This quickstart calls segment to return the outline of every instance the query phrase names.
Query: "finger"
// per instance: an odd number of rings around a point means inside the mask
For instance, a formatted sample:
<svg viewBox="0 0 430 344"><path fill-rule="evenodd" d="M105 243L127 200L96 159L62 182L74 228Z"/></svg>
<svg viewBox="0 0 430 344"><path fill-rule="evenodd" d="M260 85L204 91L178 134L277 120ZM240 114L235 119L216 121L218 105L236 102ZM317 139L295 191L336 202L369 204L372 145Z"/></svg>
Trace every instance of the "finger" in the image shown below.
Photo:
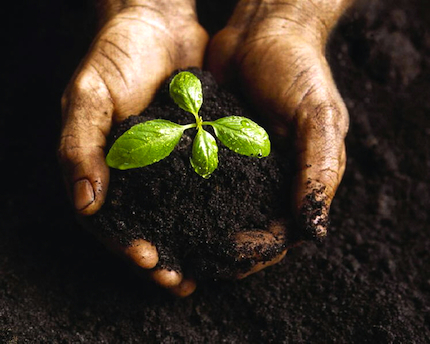
<svg viewBox="0 0 430 344"><path fill-rule="evenodd" d="M150 274L151 279L160 286L167 289L171 293L176 296L180 297L184 297L188 296L194 292L196 288L196 283L194 279L190 278L184 278L183 274L180 272L168 269L154 269Z"/></svg>
<svg viewBox="0 0 430 344"><path fill-rule="evenodd" d="M183 279L178 285L171 288L168 290L174 295L180 297L186 297L192 294L196 289L196 282L192 279Z"/></svg>
<svg viewBox="0 0 430 344"><path fill-rule="evenodd" d="M125 260L130 263L137 268L150 269L154 268L157 264L159 259L156 247L149 242L143 239L138 239L134 240L131 244L126 246L122 245L115 241L109 238L100 237L99 233L94 233L98 240L104 244L109 250Z"/></svg>
<svg viewBox="0 0 430 344"><path fill-rule="evenodd" d="M280 262L285 256L288 250L284 250L283 252L271 260L270 260L266 262L259 262L255 264L253 268L252 267L249 271L242 273L237 274L237 279L242 279L247 277L252 274L256 273L268 267L276 264Z"/></svg>
<svg viewBox="0 0 430 344"><path fill-rule="evenodd" d="M286 230L285 225L279 222L277 222L270 225L269 229L265 232L260 230L239 232L233 237L236 244L236 249L239 254L239 259L250 259L263 260L268 250L280 247L285 244L286 235L285 237Z"/></svg>
<svg viewBox="0 0 430 344"><path fill-rule="evenodd" d="M123 248L123 252L126 257L134 264L144 269L151 269L155 267L158 262L158 254L155 246L149 242L145 240L141 239L136 239L131 245L127 247Z"/></svg>
<svg viewBox="0 0 430 344"><path fill-rule="evenodd" d="M173 270L165 269L156 269L150 272L150 276L153 280L155 282L159 285L164 288L172 288L177 286L182 282L183 278L183 277L182 273Z"/></svg>
<svg viewBox="0 0 430 344"><path fill-rule="evenodd" d="M309 99L300 105L297 117L297 135L296 144L298 152L298 171L296 179L296 208L298 212L298 218L305 237L324 237L327 233L330 206L340 183L345 169L346 157L344 140L348 127L348 117L346 108L337 93L333 83L330 90L320 92L326 95L322 98Z"/></svg>
<svg viewBox="0 0 430 344"><path fill-rule="evenodd" d="M329 199L332 199L337 189L345 167L346 159L344 140L348 129L348 116L346 108L335 87L333 83L330 90L319 89L314 96L310 96L298 106L296 113L296 147L299 153L298 160L298 167L300 171L299 179L302 186L308 185L309 186L301 189L298 195L299 199L307 195L307 189L314 187L307 182L322 184L325 188L325 193Z"/></svg>
<svg viewBox="0 0 430 344"><path fill-rule="evenodd" d="M109 179L109 172L104 159L104 149L106 141L106 136L110 130L113 105L110 100L108 91L100 79L91 72L84 76L78 76L74 84L65 93L62 100L63 126L58 153L60 162L63 168L68 191L77 212L82 215L89 215L94 213L100 208L104 201Z"/></svg>
<svg viewBox="0 0 430 344"><path fill-rule="evenodd" d="M241 271L236 274L236 278L243 278L259 271L267 267L275 264L282 260L286 254L287 250L285 247L286 235L285 237L286 230L285 225L281 223L274 223L269 227L268 231L249 231L237 233L234 237L236 257L237 264L242 266Z"/></svg>
<svg viewBox="0 0 430 344"><path fill-rule="evenodd" d="M102 237L97 233L93 233L108 249L130 263L135 268L134 271L141 277L149 278L159 286L166 289L174 295L181 297L189 296L196 288L196 284L194 280L190 278L184 278L182 272L164 268L155 268L158 263L159 259L158 253L156 247L149 242L143 239L137 239L127 246L121 245L110 239ZM149 271L142 276L142 269Z"/></svg>
<svg viewBox="0 0 430 344"><path fill-rule="evenodd" d="M135 272L140 275L141 269L150 270L148 273L149 277L159 286L166 289L175 296L181 297L185 297L193 293L196 288L196 284L194 280L189 278L184 278L182 273L180 272L168 269L154 269L157 264L159 259L157 251L154 245L147 241L142 239L138 239L133 242L127 247L117 244L109 240L103 239L102 240L108 248L121 256L134 265L134 266L140 268Z"/></svg>

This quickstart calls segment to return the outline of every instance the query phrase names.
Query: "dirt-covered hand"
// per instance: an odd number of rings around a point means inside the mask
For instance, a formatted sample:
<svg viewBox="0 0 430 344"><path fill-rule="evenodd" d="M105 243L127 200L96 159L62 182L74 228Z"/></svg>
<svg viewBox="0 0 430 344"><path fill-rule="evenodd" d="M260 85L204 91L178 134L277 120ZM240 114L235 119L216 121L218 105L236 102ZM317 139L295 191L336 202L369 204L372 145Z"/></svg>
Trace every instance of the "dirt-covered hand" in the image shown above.
<svg viewBox="0 0 430 344"><path fill-rule="evenodd" d="M68 189L76 211L82 215L90 215L98 211L104 201L108 186L109 170L105 163L105 152L106 138L113 123L118 122L130 115L140 113L151 101L159 85L176 69L191 66L201 66L208 38L206 33L197 22L194 1L188 0L158 1L132 1L106 0L101 2L101 27L89 51L77 69L64 94L62 101L63 123L59 151L59 157ZM153 267L158 261L156 250L148 243L138 241L128 248L120 250L135 263L145 268ZM182 279L167 272L159 272L153 274L158 283L167 286L179 285Z"/></svg>
<svg viewBox="0 0 430 344"><path fill-rule="evenodd" d="M257 109L269 119L273 132L292 139L297 153L297 175L295 183L294 209L303 238L326 236L330 205L343 175L346 161L344 141L349 121L347 111L333 80L324 52L329 33L344 10L353 1L349 0L280 1L258 0L240 0L226 27L215 36L211 43L209 51L208 67L221 83L236 83Z"/></svg>

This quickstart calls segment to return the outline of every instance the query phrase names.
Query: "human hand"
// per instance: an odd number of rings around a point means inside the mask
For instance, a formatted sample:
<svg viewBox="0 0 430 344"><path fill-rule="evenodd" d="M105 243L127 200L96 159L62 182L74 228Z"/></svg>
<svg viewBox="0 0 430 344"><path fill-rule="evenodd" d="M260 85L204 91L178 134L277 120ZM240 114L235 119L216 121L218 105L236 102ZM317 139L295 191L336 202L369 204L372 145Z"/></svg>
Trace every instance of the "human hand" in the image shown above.
<svg viewBox="0 0 430 344"><path fill-rule="evenodd" d="M339 17L352 0L331 0L303 1L293 0L282 2L263 0L241 0L237 6L226 27L215 36L211 42L208 55L208 67L220 83L236 83L256 108L269 119L274 133L293 139L297 153L297 173L295 182L294 209L302 238L321 237L326 235L330 205L344 173L346 161L344 139L347 132L349 119L346 108L333 81L329 66L324 56L325 45L329 34Z"/></svg>
<svg viewBox="0 0 430 344"><path fill-rule="evenodd" d="M59 149L59 159L63 168L67 187L77 213L81 215L91 215L98 211L105 199L109 180L109 170L105 163L105 152L106 138L113 123L119 122L132 114L138 114L149 105L159 85L176 69L191 66L201 66L208 38L206 33L197 22L194 4L192 0L154 1L133 1L107 0L102 2L101 15L102 25L88 53L79 66L63 95L62 102L63 124ZM158 255L154 246L143 240L138 240L129 247L123 247L115 243L103 240L107 246L141 268L152 269L150 274L157 283L179 295L186 295L192 292L195 287L192 281L184 279L180 273L167 270L153 270L158 261Z"/></svg>

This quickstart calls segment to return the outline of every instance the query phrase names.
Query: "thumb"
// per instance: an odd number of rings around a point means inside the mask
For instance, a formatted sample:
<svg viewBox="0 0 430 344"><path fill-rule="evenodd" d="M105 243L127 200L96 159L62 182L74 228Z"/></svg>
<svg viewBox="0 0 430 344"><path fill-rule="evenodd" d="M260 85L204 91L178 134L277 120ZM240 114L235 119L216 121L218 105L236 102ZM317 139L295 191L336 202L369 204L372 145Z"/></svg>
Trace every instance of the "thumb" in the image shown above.
<svg viewBox="0 0 430 344"><path fill-rule="evenodd" d="M328 82L327 88L319 88L301 104L297 112L296 123L297 127L296 136L297 160L298 170L295 183L296 187L295 200L298 217L298 221L305 238L320 238L326 235L329 222L329 212L331 204L344 173L346 164L346 156L344 139L348 129L348 116L346 108L333 82Z"/></svg>
<svg viewBox="0 0 430 344"><path fill-rule="evenodd" d="M67 190L77 212L82 215L90 215L95 213L103 204L106 194L109 181L109 170L105 162L104 148L106 143L106 137L109 132L112 123L113 105L108 90L102 81L96 76L89 73L81 73L64 93L62 100L63 125L58 152L59 160L63 168Z"/></svg>
<svg viewBox="0 0 430 344"><path fill-rule="evenodd" d="M339 147L332 148L326 147L321 148L321 152L326 151L329 149L333 151L323 157L319 154L311 153L312 149L306 148L300 153L299 160L299 171L295 181L296 189L296 198L295 202L297 211L298 223L305 239L315 238L323 238L327 233L327 228L329 224L329 213L331 204L342 178L345 169L346 161L346 154L343 142ZM309 144L309 141L303 144Z"/></svg>

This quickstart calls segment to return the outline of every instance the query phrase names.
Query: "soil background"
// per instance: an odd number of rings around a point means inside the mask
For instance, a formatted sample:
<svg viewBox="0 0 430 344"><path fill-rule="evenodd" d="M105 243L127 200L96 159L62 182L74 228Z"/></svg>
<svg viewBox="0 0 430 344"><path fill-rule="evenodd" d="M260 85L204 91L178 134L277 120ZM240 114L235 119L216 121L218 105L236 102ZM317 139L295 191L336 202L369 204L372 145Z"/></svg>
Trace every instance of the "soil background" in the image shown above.
<svg viewBox="0 0 430 344"><path fill-rule="evenodd" d="M320 244L309 243L289 251L285 260L277 265L242 281L206 283L199 285L195 295L185 299L176 299L132 273L79 226L65 195L60 170L56 160L56 149L60 127L60 100L63 89L90 43L95 29L94 20L95 14L90 2L42 0L22 3L16 1L5 11L1 29L2 55L6 58L1 72L0 161L3 172L0 207L0 343L333 343L426 343L430 337L430 223L430 7L425 0L372 1L359 3L342 20L333 35L327 52L337 84L350 112L351 126L347 139L348 163L345 177L332 208L332 224L327 239ZM218 12L231 7L228 1L212 2L200 2L200 10L209 9L214 13L203 17L215 32L221 22L214 22Z"/></svg>

